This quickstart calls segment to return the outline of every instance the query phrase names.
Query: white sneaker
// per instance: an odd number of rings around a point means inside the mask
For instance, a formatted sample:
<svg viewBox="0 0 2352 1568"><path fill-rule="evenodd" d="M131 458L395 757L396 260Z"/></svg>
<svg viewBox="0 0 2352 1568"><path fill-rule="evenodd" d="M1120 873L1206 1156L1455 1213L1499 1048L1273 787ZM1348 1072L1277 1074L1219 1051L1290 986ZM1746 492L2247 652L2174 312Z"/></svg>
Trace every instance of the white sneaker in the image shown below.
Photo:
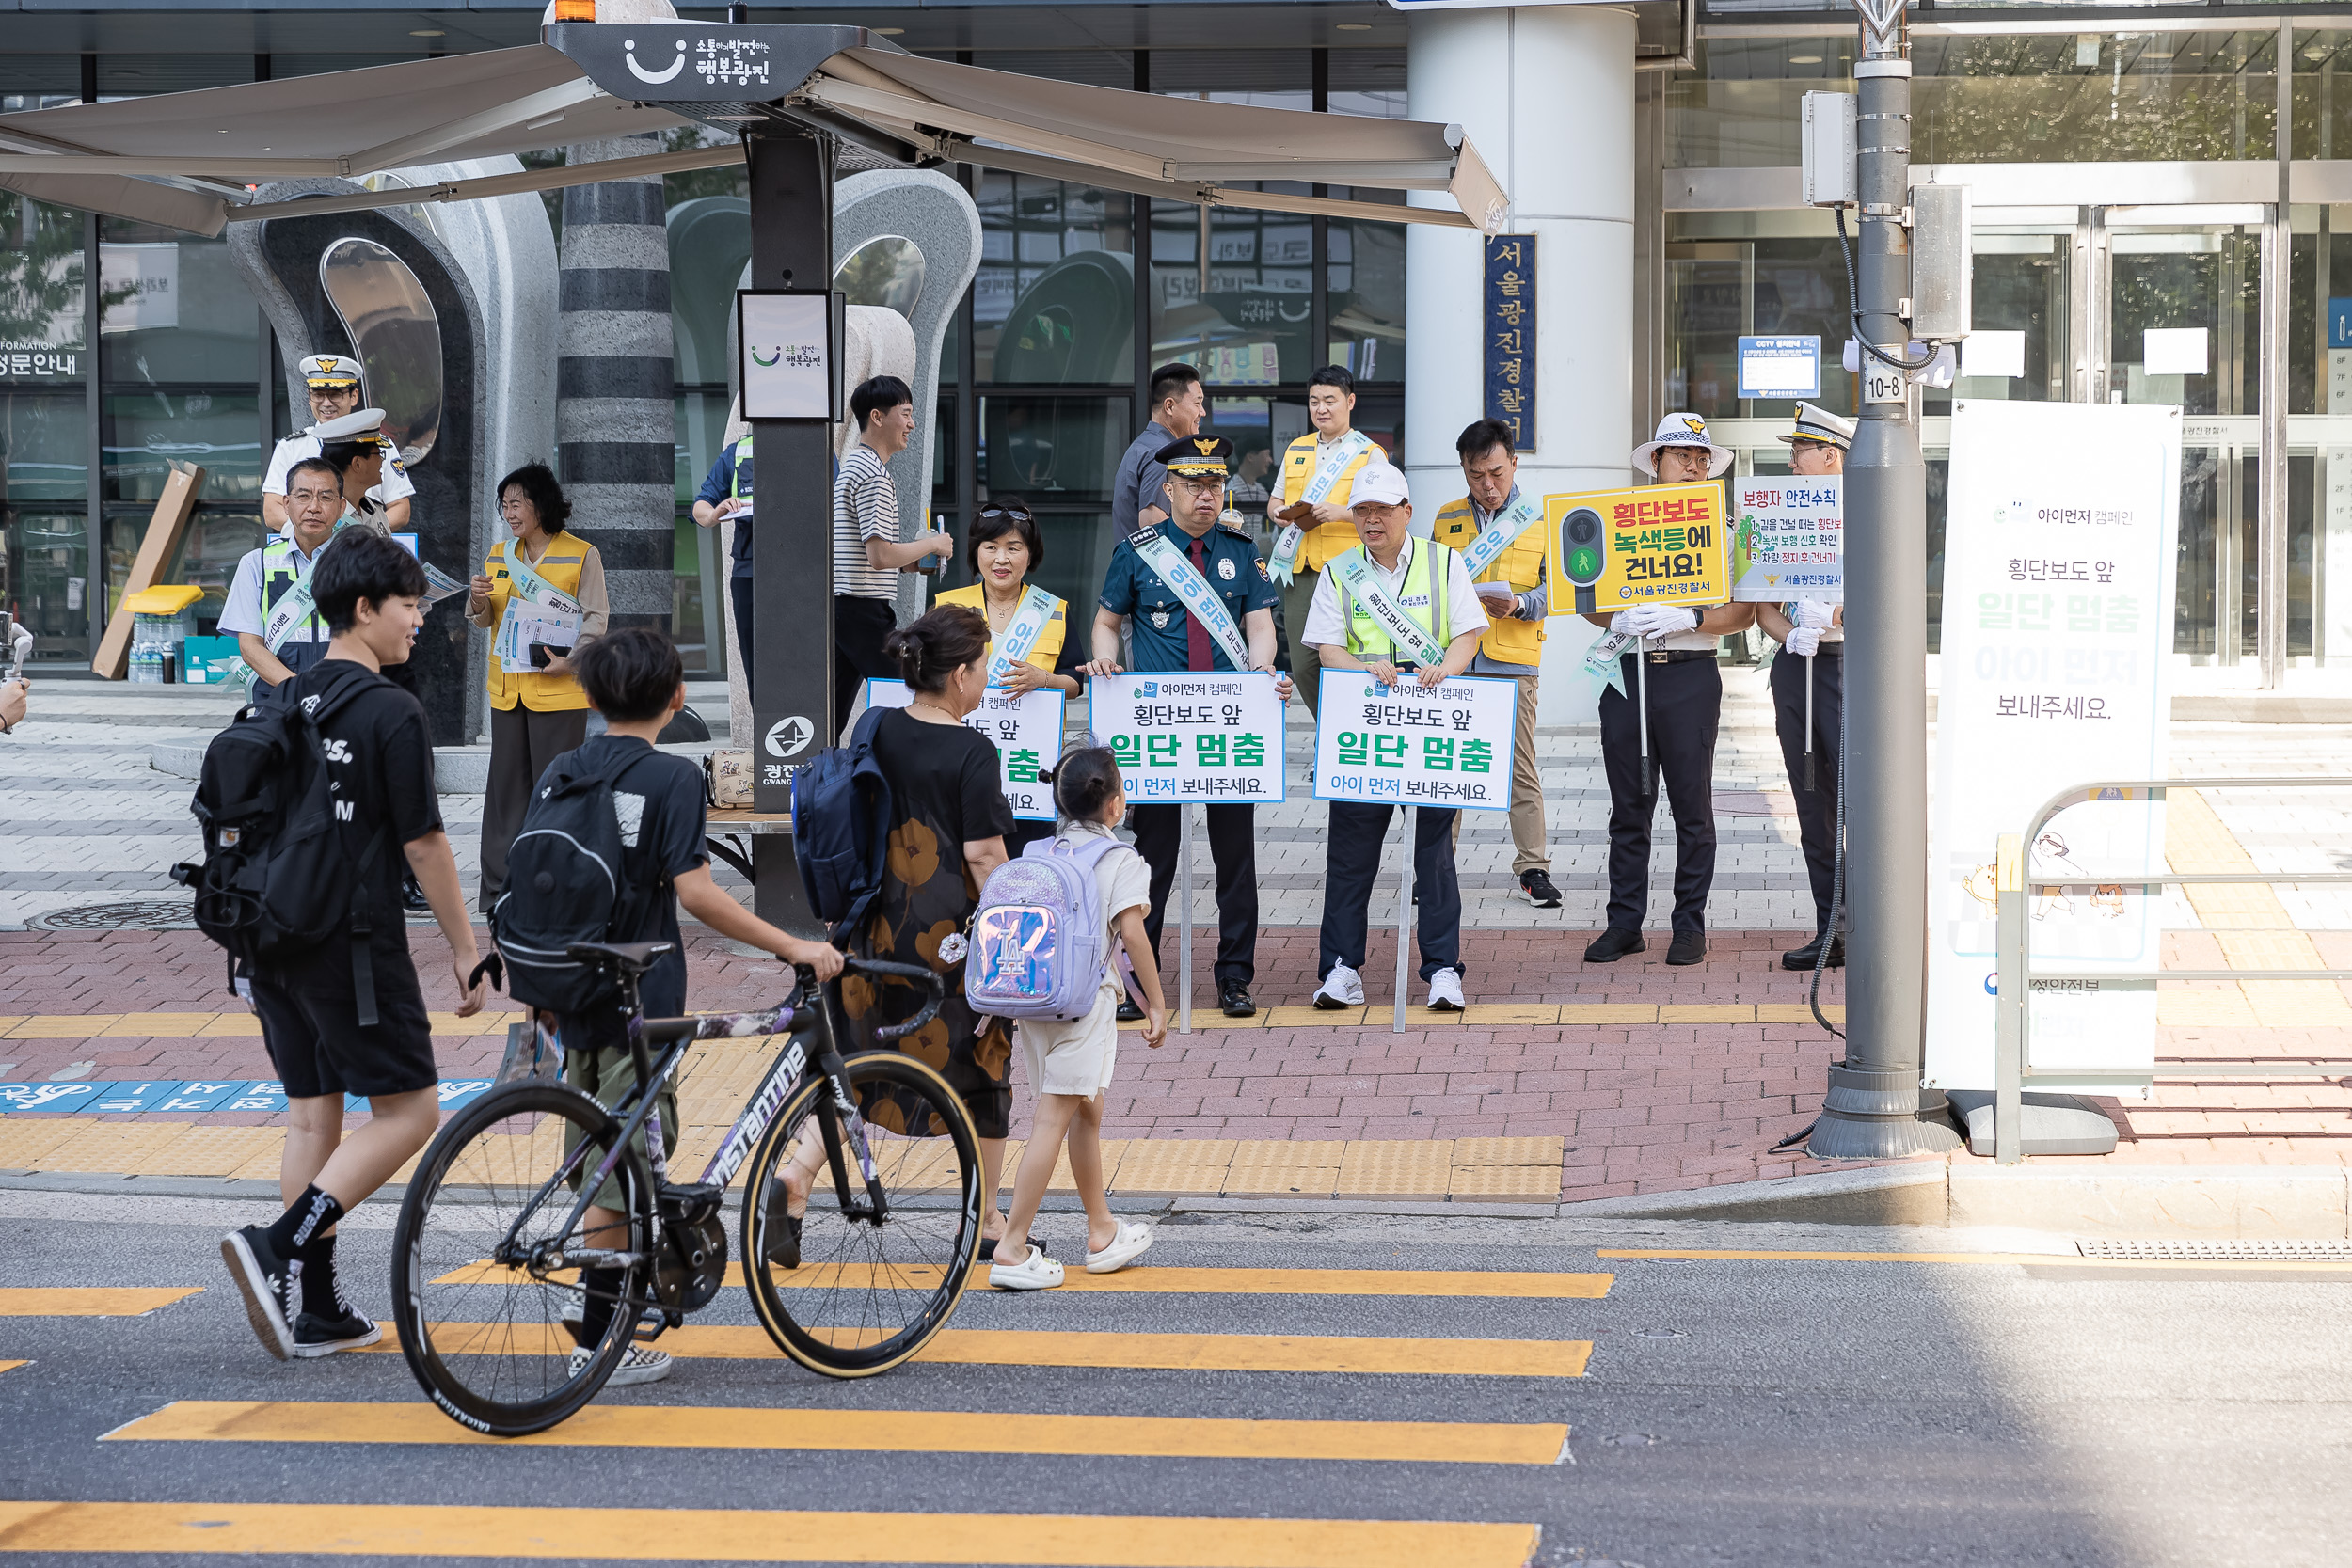
<svg viewBox="0 0 2352 1568"><path fill-rule="evenodd" d="M1434 1011L1461 1011L1466 1009L1460 976L1457 971L1446 967L1433 974L1428 982L1427 1007Z"/></svg>
<svg viewBox="0 0 2352 1568"><path fill-rule="evenodd" d="M1345 964L1334 964L1312 998L1313 1006L1319 1009L1333 1010L1365 1005L1365 996L1360 974Z"/></svg>
<svg viewBox="0 0 2352 1568"><path fill-rule="evenodd" d="M662 1381L670 1374L674 1362L668 1353L656 1348L631 1343L625 1352L618 1365L606 1381L606 1386L621 1386ZM579 1376L592 1362L596 1354L595 1347L578 1346L571 1354L568 1376Z"/></svg>

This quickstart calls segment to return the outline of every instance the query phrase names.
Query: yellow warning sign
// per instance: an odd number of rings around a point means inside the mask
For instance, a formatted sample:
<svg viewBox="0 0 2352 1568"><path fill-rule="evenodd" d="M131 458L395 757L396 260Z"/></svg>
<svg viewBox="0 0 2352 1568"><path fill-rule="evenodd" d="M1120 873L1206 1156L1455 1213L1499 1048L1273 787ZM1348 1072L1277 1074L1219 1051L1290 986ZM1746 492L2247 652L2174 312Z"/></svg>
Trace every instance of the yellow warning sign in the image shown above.
<svg viewBox="0 0 2352 1568"><path fill-rule="evenodd" d="M1605 612L1643 604L1715 604L1729 598L1729 569L1724 492L1717 483L1702 483L1547 496L1545 506L1550 613Z"/></svg>

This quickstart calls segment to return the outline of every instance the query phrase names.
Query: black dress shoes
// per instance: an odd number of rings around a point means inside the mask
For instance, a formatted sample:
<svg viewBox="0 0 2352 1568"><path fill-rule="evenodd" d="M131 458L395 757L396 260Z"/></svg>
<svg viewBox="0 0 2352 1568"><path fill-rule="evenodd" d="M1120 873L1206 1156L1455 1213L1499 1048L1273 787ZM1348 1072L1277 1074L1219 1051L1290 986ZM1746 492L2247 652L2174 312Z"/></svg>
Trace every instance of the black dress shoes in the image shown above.
<svg viewBox="0 0 2352 1568"><path fill-rule="evenodd" d="M1118 1005L1116 1012L1116 1020L1120 1022L1142 1022L1145 1017L1144 1010L1130 999L1121 999Z"/></svg>
<svg viewBox="0 0 2352 1568"><path fill-rule="evenodd" d="M1823 938L1818 935L1812 942L1800 948L1783 953L1781 962L1785 970L1805 972L1813 971L1820 962ZM1831 940L1826 967L1840 970L1845 964L1845 947L1842 938Z"/></svg>
<svg viewBox="0 0 2352 1568"><path fill-rule="evenodd" d="M1254 1016L1256 1006L1246 985L1238 981L1231 981L1220 987L1219 1001L1222 1013L1227 1017L1245 1018Z"/></svg>
<svg viewBox="0 0 2352 1568"><path fill-rule="evenodd" d="M1624 956L1643 952L1646 944L1639 928L1612 928L1606 930L1587 946L1583 954L1584 962L1613 962Z"/></svg>
<svg viewBox="0 0 2352 1568"><path fill-rule="evenodd" d="M1668 965L1678 966L1695 965L1705 959L1707 953L1707 944L1704 932L1697 930L1677 930L1674 934L1665 961Z"/></svg>

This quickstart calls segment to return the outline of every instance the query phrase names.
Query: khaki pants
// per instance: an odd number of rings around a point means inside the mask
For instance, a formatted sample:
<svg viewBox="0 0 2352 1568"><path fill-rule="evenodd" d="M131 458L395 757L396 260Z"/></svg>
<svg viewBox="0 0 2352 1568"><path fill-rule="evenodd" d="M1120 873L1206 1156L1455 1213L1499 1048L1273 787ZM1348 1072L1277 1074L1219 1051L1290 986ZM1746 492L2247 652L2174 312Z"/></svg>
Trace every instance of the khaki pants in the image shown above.
<svg viewBox="0 0 2352 1568"><path fill-rule="evenodd" d="M1318 712L1320 662L1317 649L1304 641L1303 635L1321 573L1302 568L1296 569L1292 584L1280 590L1284 631L1288 639L1292 673L1299 696L1312 715Z"/></svg>
<svg viewBox="0 0 2352 1568"><path fill-rule="evenodd" d="M1546 809L1535 745L1537 678L1534 676L1514 677L1518 686L1509 815L1515 852L1511 870L1515 878L1530 869L1549 870ZM1457 812L1453 832L1457 847L1463 821L1470 814Z"/></svg>

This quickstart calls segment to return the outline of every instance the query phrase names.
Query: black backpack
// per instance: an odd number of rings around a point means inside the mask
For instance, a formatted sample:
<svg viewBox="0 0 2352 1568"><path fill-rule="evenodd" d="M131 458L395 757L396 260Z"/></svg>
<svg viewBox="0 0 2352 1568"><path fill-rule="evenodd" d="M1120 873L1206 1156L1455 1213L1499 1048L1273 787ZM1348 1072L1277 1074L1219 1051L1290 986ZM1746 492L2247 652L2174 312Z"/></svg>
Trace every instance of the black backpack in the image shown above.
<svg viewBox="0 0 2352 1568"><path fill-rule="evenodd" d="M370 882L379 870L386 829L380 824L355 864L336 823L348 819L353 802L335 799L321 726L371 682L348 677L330 693L267 707L246 706L208 744L191 809L202 827L206 858L172 867L172 879L196 891L194 912L199 927L229 953L230 982L261 966L283 962L341 935L349 937L358 1024L377 1023L370 955Z"/></svg>
<svg viewBox="0 0 2352 1568"><path fill-rule="evenodd" d="M531 1006L564 1013L583 1013L618 994L618 977L607 967L583 964L566 956L574 943L637 940L644 911L668 890L665 875L640 883L629 872L613 800L613 788L631 767L651 753L635 753L606 768L583 768L576 752L559 759L532 800L508 854L505 889L488 914L492 936L506 963L509 996Z"/></svg>
<svg viewBox="0 0 2352 1568"><path fill-rule="evenodd" d="M874 738L884 708L869 708L853 728L848 746L825 750L791 774L792 822L797 866L813 912L828 924L833 941L846 950L870 911L882 888L895 811L892 791L874 753Z"/></svg>

